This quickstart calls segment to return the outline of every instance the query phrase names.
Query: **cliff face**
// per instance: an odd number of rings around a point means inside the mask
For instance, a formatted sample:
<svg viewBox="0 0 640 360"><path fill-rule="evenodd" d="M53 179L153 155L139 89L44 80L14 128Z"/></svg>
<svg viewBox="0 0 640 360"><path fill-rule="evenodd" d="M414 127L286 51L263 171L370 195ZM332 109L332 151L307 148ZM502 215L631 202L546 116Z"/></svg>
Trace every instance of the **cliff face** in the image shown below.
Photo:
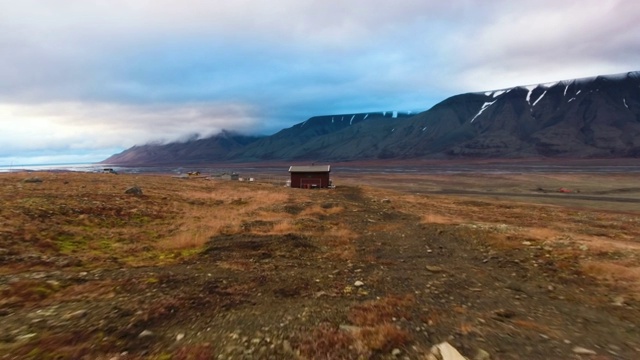
<svg viewBox="0 0 640 360"><path fill-rule="evenodd" d="M267 137L260 138L225 135L184 143L136 146L104 161L116 164L155 164L163 162L181 162L281 160L317 160L328 161L376 159L448 158L455 157L494 158L517 157L640 157L640 72L629 73L510 88L480 93L467 93L448 98L427 111L416 114L389 112L317 116Z"/></svg>

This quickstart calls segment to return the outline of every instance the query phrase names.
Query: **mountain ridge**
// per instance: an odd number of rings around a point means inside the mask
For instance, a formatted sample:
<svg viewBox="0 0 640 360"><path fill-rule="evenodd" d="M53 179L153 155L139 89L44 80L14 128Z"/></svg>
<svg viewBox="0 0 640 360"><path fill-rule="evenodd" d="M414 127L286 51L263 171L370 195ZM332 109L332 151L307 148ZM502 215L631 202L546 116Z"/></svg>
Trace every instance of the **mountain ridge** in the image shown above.
<svg viewBox="0 0 640 360"><path fill-rule="evenodd" d="M625 73L518 86L488 91L467 93L451 96L421 113L381 112L315 116L269 136L244 138L240 134L226 136L226 142L216 136L184 143L135 146L109 158L104 163L128 165L157 163L160 154L174 162L229 162L314 160L341 161L382 159L487 158L566 157L582 158L599 157L640 157L640 71Z"/></svg>

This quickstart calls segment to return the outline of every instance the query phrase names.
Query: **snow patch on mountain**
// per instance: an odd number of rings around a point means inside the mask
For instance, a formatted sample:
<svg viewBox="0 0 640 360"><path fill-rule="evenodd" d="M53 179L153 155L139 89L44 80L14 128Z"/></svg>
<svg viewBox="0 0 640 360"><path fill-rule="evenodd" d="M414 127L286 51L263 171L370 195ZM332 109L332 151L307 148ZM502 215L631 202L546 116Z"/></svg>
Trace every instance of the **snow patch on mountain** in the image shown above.
<svg viewBox="0 0 640 360"><path fill-rule="evenodd" d="M483 112L490 106L498 100L495 100L491 102L485 102L482 106L478 113L472 118L470 122L472 122Z"/></svg>
<svg viewBox="0 0 640 360"><path fill-rule="evenodd" d="M526 96L526 100L529 105L531 105L530 99L532 92L538 85L529 85L524 87L528 90L529 90Z"/></svg>
<svg viewBox="0 0 640 360"><path fill-rule="evenodd" d="M537 100L533 103L532 107L533 107L544 97L547 92L546 89Z"/></svg>
<svg viewBox="0 0 640 360"><path fill-rule="evenodd" d="M633 71L631 72L601 76L588 77L573 79L526 85L513 87L480 92L475 93L478 94L482 94L486 96L491 96L495 98L516 88L523 88L528 90L527 101L531 105L530 100L531 93L535 88L540 87L548 89L559 84L565 86L564 95L566 96L569 86L576 84L584 84L598 79L619 80L627 78L640 78L640 71Z"/></svg>

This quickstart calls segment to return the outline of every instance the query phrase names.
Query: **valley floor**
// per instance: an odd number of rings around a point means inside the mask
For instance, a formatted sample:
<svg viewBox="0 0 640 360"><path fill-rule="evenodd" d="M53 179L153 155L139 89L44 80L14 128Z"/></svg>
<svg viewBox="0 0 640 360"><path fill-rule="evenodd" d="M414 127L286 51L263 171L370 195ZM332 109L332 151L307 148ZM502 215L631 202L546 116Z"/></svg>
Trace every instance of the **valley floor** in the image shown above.
<svg viewBox="0 0 640 360"><path fill-rule="evenodd" d="M0 323L0 359L429 359L431 346L446 341L470 359L635 359L640 358L640 190L635 176L623 174L470 174L464 175L334 174L335 190L305 190L286 188L271 175L251 183L156 175L20 172L0 174ZM142 190L142 195L124 194L133 185Z"/></svg>

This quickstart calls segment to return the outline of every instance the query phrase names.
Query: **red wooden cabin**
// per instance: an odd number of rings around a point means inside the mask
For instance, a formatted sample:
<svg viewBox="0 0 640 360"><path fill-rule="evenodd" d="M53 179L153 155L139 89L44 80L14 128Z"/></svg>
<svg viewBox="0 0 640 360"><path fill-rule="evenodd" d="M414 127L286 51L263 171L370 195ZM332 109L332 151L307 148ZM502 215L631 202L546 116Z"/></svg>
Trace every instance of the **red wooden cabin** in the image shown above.
<svg viewBox="0 0 640 360"><path fill-rule="evenodd" d="M328 188L330 185L330 165L313 165L311 166L290 166L289 170L291 177L291 188Z"/></svg>

